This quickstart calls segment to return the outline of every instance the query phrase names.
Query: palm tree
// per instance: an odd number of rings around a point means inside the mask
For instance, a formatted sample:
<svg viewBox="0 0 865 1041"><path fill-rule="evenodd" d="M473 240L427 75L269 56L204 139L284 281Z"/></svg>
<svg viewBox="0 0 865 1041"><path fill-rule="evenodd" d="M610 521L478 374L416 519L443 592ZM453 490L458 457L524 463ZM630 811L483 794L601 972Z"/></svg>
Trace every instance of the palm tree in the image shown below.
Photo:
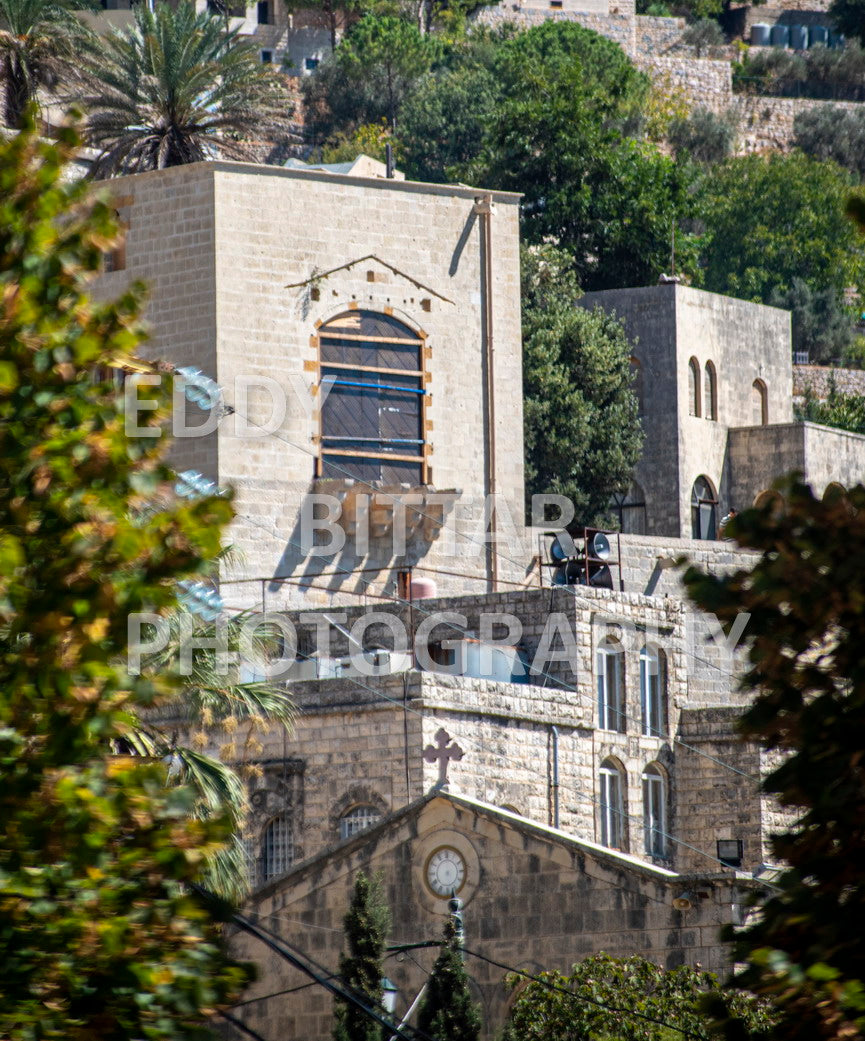
<svg viewBox="0 0 865 1041"><path fill-rule="evenodd" d="M290 730L295 716L294 704L284 685L263 679L247 678L235 668L221 669L215 650L207 648L216 638L216 625L202 621L180 608L168 619L171 635L164 649L147 657L142 663L144 672L161 673L180 671L183 678L180 694L141 717L132 717L119 752L159 759L166 763L168 783L187 786L195 793L194 814L200 818L228 815L234 826L234 845L218 850L203 867L202 880L208 889L237 902L248 892L247 862L241 839L247 807L244 766L259 750L257 732L279 725ZM250 648L246 640L242 654L252 675L263 670L274 643L265 632ZM244 623L252 617L240 614L226 622L222 634L229 652L239 651ZM184 664L183 645L194 647Z"/></svg>
<svg viewBox="0 0 865 1041"><path fill-rule="evenodd" d="M136 6L134 23L124 31L113 31L87 62L94 88L83 101L90 113L87 134L90 143L103 150L93 173L102 176L165 168L217 157L250 158L249 136L273 133L284 125L289 112L276 75L260 64L256 49L226 26L226 19L208 11L196 14L192 2L183 2L175 9L161 2L153 12L145 5Z"/></svg>
<svg viewBox="0 0 865 1041"><path fill-rule="evenodd" d="M36 100L40 88L56 89L61 83L77 80L82 46L91 34L74 10L96 7L92 0L0 0L0 79L3 89L3 121L6 126L16 128L21 127L23 114L28 105Z"/></svg>

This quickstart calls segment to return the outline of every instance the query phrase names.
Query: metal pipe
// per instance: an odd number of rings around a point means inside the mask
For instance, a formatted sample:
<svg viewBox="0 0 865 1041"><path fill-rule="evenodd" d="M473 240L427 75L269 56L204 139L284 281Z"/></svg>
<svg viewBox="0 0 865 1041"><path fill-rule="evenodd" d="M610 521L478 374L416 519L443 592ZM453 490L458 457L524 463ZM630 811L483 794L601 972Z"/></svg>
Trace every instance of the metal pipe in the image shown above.
<svg viewBox="0 0 865 1041"><path fill-rule="evenodd" d="M559 755L558 744L559 732L557 727L554 724L551 728L552 740L552 783L551 787L553 799L553 825L557 830L560 826L559 807Z"/></svg>
<svg viewBox="0 0 865 1041"><path fill-rule="evenodd" d="M485 353L487 366L486 379L487 415L488 424L487 493L491 508L489 519L489 553L488 562L491 592L498 592L498 562L497 529L495 504L497 491L496 478L496 421L495 398L495 373L492 290L493 285L492 246L492 194L487 194L475 200L474 211L480 217L482 250L484 326Z"/></svg>
<svg viewBox="0 0 865 1041"><path fill-rule="evenodd" d="M403 1018L396 1028L401 1031L408 1025L410 1019L426 991L427 987L427 983L425 982ZM403 1035L392 1034L388 1041L397 1041L398 1037Z"/></svg>

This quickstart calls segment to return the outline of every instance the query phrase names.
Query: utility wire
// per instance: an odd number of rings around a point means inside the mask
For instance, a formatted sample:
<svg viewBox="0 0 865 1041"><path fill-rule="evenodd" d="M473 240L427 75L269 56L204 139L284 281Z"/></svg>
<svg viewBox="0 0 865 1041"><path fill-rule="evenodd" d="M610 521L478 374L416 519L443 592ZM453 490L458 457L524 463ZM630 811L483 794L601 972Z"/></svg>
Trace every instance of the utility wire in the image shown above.
<svg viewBox="0 0 865 1041"><path fill-rule="evenodd" d="M655 731L654 736L680 746L734 773L759 784L759 778L700 749L671 734ZM590 701L594 708L594 697L579 690L575 685L545 670L530 670L532 676L557 683L557 689L563 689L575 694L583 701ZM430 617L440 613L420 607L418 602L393 595L386 597L373 594L353 592L349 595L365 596L369 595L379 599L385 599ZM448 627L462 636L466 635L468 630L446 620L442 620L438 623ZM240 516L273 535L280 538L279 534L247 515ZM585 608L594 610L598 606L584 598L577 597ZM721 668L715 664L692 653L692 657L713 668ZM350 569L335 565L338 570L349 577L357 573ZM621 720L627 718L623 710L613 708L611 712ZM287 544L303 549L302 545L289 537ZM570 593L569 587L552 587L553 589L560 588L563 592Z"/></svg>
<svg viewBox="0 0 865 1041"><path fill-rule="evenodd" d="M697 1041L705 1041L705 1035L694 1033L671 1023L634 1010L609 1005L566 988L552 983L540 977L516 968L509 966L470 949L462 947L462 952L496 967L521 976L539 984L548 989L595 1006L607 1012L611 1012L640 1019L679 1033L686 1037L693 1038Z"/></svg>

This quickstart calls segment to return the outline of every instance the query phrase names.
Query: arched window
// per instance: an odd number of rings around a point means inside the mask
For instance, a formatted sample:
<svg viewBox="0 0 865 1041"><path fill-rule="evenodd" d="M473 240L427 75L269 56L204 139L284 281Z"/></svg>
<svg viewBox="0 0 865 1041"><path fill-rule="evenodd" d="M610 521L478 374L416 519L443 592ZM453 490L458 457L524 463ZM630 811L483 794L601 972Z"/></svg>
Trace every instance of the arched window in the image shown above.
<svg viewBox="0 0 865 1041"><path fill-rule="evenodd" d="M638 402L638 416L644 415L645 409L645 394L644 377L642 365L639 360L635 356L631 356L629 360L630 364L631 378L631 385Z"/></svg>
<svg viewBox="0 0 865 1041"><path fill-rule="evenodd" d="M600 843L611 848L624 849L625 833L623 770L615 760L607 759L601 765L599 772L599 791Z"/></svg>
<svg viewBox="0 0 865 1041"><path fill-rule="evenodd" d="M666 815L667 786L663 770L655 763L647 765L642 775L644 827L644 845L646 854L653 857L663 858L667 857L667 830Z"/></svg>
<svg viewBox="0 0 865 1041"><path fill-rule="evenodd" d="M425 378L423 367L423 338L390 315L359 309L345 311L319 328L321 416L320 456L317 462L317 476L420 485L427 482L424 414Z"/></svg>
<svg viewBox="0 0 865 1041"><path fill-rule="evenodd" d="M663 651L652 645L646 644L641 648L639 661L640 667L640 683L642 732L645 736L662 737L666 736L666 656Z"/></svg>
<svg viewBox="0 0 865 1041"><path fill-rule="evenodd" d="M616 494L612 496L610 507L618 515L619 529L622 533L631 534L646 534L647 525L645 496L643 490L636 482L632 482L626 494L622 495Z"/></svg>
<svg viewBox="0 0 865 1041"><path fill-rule="evenodd" d="M692 539L712 540L716 538L717 522L717 497L711 484L706 476L700 476L694 483L692 490L691 502L692 524Z"/></svg>
<svg viewBox="0 0 865 1041"><path fill-rule="evenodd" d="M290 819L285 816L279 816L272 819L266 827L263 834L261 871L264 881L283 874L287 871L294 859L294 847L292 826Z"/></svg>
<svg viewBox="0 0 865 1041"><path fill-rule="evenodd" d="M768 394L766 384L760 379L755 379L752 386L753 425L768 425Z"/></svg>
<svg viewBox="0 0 865 1041"><path fill-rule="evenodd" d="M340 839L346 839L373 826L381 819L381 813L377 807L370 805L360 805L352 808L339 819L339 827Z"/></svg>
<svg viewBox="0 0 865 1041"><path fill-rule="evenodd" d="M597 656L598 724L600 729L625 732L624 665L624 651L621 644L611 639L604 639L598 647Z"/></svg>
<svg viewBox="0 0 865 1041"><path fill-rule="evenodd" d="M698 361L692 357L689 362L688 367L688 384L689 406L689 415L699 417L701 413L700 382L700 367Z"/></svg>
<svg viewBox="0 0 865 1041"><path fill-rule="evenodd" d="M717 420L718 416L717 403L717 376L714 364L710 360L706 364L704 374L704 417L710 420Z"/></svg>

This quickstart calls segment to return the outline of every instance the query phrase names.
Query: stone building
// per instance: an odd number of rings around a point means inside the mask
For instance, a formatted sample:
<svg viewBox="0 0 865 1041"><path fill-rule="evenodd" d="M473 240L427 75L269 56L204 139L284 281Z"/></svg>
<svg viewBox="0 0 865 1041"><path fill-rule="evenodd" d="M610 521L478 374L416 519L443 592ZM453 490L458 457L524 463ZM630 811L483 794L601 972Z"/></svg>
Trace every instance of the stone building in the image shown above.
<svg viewBox="0 0 865 1041"><path fill-rule="evenodd" d="M581 303L614 308L635 340L634 363L647 437L636 492L620 504L626 533L610 538L603 585L550 585L548 536L521 523L524 507L517 196L322 170L212 162L127 177L105 185L127 231L96 291L114 295L138 277L151 284L149 357L182 372L188 390L175 409L175 466L236 489L237 518L230 535L241 559L226 566L219 585L228 610L258 607L287 630L284 666L300 711L295 730L254 734L241 761L254 767L245 839L253 884L248 910L334 971L351 881L358 868L383 869L399 939L435 940L445 902L434 886L438 860L463 878L470 947L505 966L564 969L588 952L645 953L663 963L726 967L716 926L740 919L742 902L771 868L767 838L784 819L758 790L767 765L759 749L736 740L738 655L731 639L685 604L674 562L683 554L714 571L747 566L751 558L718 539L720 515L734 502L743 505L798 462L815 483L852 482L861 469L863 438L792 422L788 314L673 285L596 294ZM261 979L237 1013L264 1037L328 1038L331 1000L313 988L265 1001L269 993L290 989L288 971L237 937L238 950L260 961ZM470 968L491 1036L507 1010L504 971L480 960ZM390 971L404 1013L432 960L429 952ZM313 530L314 494L337 520L344 544L329 544L335 528ZM456 746L443 793L437 760Z"/></svg>
<svg viewBox="0 0 865 1041"><path fill-rule="evenodd" d="M635 471L635 485L618 505L623 530L662 536L717 539L721 519L730 509L750 507L781 475L798 469L821 495L829 483L854 484L865 478L865 436L793 420L790 315L785 311L671 283L657 286L586 294L579 302L584 307L599 306L620 316L634 342L632 364L645 434L644 454Z"/></svg>
<svg viewBox="0 0 865 1041"><path fill-rule="evenodd" d="M223 593L232 606L274 607L301 594L319 572L329 576L311 596L324 603L342 589L376 595L397 590L400 569L423 558L428 567L472 575L480 592L502 577L520 578L492 544L479 554L473 533L485 531L485 498L495 492L498 507L489 523L505 531L521 525L524 505L517 195L305 169L211 162L125 177L107 185L127 232L121 260L101 280L97 291L113 294L136 278L149 284L150 357L197 370L220 386L219 401L188 405L188 429L174 442L177 470L191 468L236 491L237 520L230 535L243 563L222 575ZM314 514L340 514L344 546L314 545ZM465 580L439 575L443 590Z"/></svg>
<svg viewBox="0 0 865 1041"><path fill-rule="evenodd" d="M447 911L449 875L435 866L445 860L463 880L456 887L464 904L466 963L473 995L481 1006L487 1039L505 1019L512 994L502 983L501 963L530 973L568 965L599 950L623 957L636 953L671 968L687 960L722 971L716 937L721 924L742 921L746 899L760 884L727 870L696 878L682 875L446 789L434 791L299 866L285 879L256 890L244 911L257 924L296 943L320 965L336 966L341 948L343 920L357 871L381 872L393 922L389 939L393 946L439 940ZM240 933L231 940L240 956L256 960L262 974L233 1015L265 1038L322 1039L332 1037L333 1015L331 996L255 940ZM393 952L385 958L385 972L396 988L396 1010L401 1016L424 984L438 951L420 945L404 954Z"/></svg>

